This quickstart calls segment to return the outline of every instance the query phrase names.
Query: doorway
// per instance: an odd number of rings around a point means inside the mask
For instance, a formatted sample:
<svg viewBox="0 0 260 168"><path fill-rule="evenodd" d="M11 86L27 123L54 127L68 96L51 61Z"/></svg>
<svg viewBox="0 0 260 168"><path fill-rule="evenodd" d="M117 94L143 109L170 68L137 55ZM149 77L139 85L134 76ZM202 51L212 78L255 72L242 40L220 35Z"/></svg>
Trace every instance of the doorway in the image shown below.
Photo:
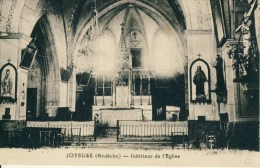
<svg viewBox="0 0 260 168"><path fill-rule="evenodd" d="M36 113L37 109L37 88L27 88L27 105L26 116L27 120L34 120L36 117L37 111Z"/></svg>

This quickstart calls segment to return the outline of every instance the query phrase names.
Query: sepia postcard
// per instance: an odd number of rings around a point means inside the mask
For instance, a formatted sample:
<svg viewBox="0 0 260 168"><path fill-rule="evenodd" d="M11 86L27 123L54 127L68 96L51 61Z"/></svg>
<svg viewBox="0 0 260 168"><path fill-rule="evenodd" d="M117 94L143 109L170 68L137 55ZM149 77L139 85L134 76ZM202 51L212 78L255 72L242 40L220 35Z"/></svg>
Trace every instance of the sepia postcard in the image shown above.
<svg viewBox="0 0 260 168"><path fill-rule="evenodd" d="M260 0L254 0L0 0L0 168L14 165L27 166L116 166L197 167L260 167L259 138L259 63L260 37Z"/></svg>

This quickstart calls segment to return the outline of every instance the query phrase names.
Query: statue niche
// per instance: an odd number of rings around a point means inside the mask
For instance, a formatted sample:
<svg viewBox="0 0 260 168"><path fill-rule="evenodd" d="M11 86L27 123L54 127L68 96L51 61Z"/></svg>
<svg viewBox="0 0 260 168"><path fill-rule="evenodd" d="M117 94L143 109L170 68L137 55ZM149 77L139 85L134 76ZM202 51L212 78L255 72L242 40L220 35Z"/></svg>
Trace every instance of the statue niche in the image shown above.
<svg viewBox="0 0 260 168"><path fill-rule="evenodd" d="M210 70L208 65L205 61L200 58L199 58L194 61L193 62L190 67L190 98L192 103L209 103L211 102L210 87Z"/></svg>
<svg viewBox="0 0 260 168"><path fill-rule="evenodd" d="M196 99L198 99L205 100L206 98L204 84L207 80L206 76L203 70L202 70L200 65L197 66L197 71L195 73L193 78L193 82L196 86Z"/></svg>
<svg viewBox="0 0 260 168"><path fill-rule="evenodd" d="M14 65L8 62L8 63L3 66L0 70L1 81L0 86L0 102L15 102L17 98L17 71Z"/></svg>
<svg viewBox="0 0 260 168"><path fill-rule="evenodd" d="M11 95L12 91L13 81L12 77L10 73L10 69L6 69L3 79L2 84L1 82L2 86L2 95Z"/></svg>

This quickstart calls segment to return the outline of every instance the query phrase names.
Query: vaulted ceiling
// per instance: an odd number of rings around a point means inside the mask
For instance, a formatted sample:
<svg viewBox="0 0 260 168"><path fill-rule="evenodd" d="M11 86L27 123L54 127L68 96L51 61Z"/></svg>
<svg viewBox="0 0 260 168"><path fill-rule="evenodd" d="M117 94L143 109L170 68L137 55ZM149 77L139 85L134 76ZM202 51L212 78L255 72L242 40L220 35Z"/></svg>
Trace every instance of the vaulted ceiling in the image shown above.
<svg viewBox="0 0 260 168"><path fill-rule="evenodd" d="M44 23L51 31L48 38L50 42L55 50L56 54L59 58L59 66L65 66L71 62L72 56L77 52L76 47L81 38L85 35L85 30L89 25L95 6L99 14L100 20L104 25L117 15L130 4L134 4L137 9L154 20L157 24L163 28L167 25L174 29L182 46L186 46L185 30L212 30L210 3L204 0L95 0L59 0L61 1L53 0L0 0L0 32L15 33L21 33L30 36L38 20L45 16ZM66 46L66 50L65 50L60 46Z"/></svg>

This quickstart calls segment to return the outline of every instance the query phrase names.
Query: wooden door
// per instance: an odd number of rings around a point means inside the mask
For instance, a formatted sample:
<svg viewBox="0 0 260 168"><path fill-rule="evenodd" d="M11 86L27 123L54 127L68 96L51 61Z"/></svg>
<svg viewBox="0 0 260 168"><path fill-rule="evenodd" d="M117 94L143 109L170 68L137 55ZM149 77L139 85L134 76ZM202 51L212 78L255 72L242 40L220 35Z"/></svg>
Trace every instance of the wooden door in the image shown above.
<svg viewBox="0 0 260 168"><path fill-rule="evenodd" d="M37 110L37 88L27 88L27 105L26 116L27 120L34 120L32 119L36 118Z"/></svg>

